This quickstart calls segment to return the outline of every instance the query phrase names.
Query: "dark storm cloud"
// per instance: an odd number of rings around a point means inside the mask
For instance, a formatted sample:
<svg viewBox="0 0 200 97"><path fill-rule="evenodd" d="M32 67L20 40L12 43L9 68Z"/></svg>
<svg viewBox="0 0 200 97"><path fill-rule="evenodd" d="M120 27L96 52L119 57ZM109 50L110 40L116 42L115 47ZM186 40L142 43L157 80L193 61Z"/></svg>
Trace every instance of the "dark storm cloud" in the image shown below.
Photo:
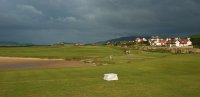
<svg viewBox="0 0 200 97"><path fill-rule="evenodd" d="M61 41L78 42L91 42L103 40L116 37L134 35L161 35L168 36L184 36L196 33L200 31L199 21L200 23L200 1L196 0L129 0L0 0L0 40L11 41L42 43L49 43Z"/></svg>

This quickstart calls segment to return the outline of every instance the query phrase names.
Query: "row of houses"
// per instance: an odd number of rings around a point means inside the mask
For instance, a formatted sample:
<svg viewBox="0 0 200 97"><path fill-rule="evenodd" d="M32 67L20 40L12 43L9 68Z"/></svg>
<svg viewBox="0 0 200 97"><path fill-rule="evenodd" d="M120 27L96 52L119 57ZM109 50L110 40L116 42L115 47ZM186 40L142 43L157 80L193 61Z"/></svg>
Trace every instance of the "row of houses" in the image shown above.
<svg viewBox="0 0 200 97"><path fill-rule="evenodd" d="M147 42L152 46L161 46L176 47L182 47L191 46L192 44L191 40L190 39L190 38L185 39L177 38L167 38L165 39L157 37L153 37L147 40L146 38L136 38L135 41L136 43Z"/></svg>

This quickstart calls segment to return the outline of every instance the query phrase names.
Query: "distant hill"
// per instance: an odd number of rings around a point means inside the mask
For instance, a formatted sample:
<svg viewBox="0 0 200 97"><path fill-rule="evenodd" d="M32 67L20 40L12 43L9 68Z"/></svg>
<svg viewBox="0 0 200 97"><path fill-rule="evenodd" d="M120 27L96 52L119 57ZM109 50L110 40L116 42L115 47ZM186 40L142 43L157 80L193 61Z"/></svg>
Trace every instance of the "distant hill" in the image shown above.
<svg viewBox="0 0 200 97"><path fill-rule="evenodd" d="M194 34L196 35L192 35L190 36L193 46L194 44L194 47L200 48L200 34Z"/></svg>
<svg viewBox="0 0 200 97"><path fill-rule="evenodd" d="M20 43L16 42L4 41L0 41L0 46L30 46L35 44L29 43Z"/></svg>
<svg viewBox="0 0 200 97"><path fill-rule="evenodd" d="M138 37L133 36L129 36L127 37L122 37L109 40L106 41L112 42L123 41L132 41L136 39Z"/></svg>
<svg viewBox="0 0 200 97"><path fill-rule="evenodd" d="M200 34L194 34L196 35L191 35L190 38L200 38Z"/></svg>
<svg viewBox="0 0 200 97"><path fill-rule="evenodd" d="M0 46L17 46L22 44L15 42L4 41L0 41Z"/></svg>
<svg viewBox="0 0 200 97"><path fill-rule="evenodd" d="M128 36L126 37L121 37L117 38L104 41L97 42L96 44L104 44L108 42L115 43L113 42L126 41L133 41L137 38L139 37L135 36ZM151 37L145 37L143 38L147 38L147 39ZM141 36L140 35L140 37L141 37Z"/></svg>

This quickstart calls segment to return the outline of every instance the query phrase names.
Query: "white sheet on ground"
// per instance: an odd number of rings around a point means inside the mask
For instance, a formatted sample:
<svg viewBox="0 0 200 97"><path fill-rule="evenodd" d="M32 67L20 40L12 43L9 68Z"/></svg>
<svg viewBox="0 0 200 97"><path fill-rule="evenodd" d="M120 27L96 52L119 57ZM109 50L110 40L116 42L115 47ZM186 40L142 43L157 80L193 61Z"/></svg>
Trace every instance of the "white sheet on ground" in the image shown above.
<svg viewBox="0 0 200 97"><path fill-rule="evenodd" d="M107 73L109 74L104 74L104 78L103 79L108 81L117 80L118 80L118 78L117 74L113 73Z"/></svg>

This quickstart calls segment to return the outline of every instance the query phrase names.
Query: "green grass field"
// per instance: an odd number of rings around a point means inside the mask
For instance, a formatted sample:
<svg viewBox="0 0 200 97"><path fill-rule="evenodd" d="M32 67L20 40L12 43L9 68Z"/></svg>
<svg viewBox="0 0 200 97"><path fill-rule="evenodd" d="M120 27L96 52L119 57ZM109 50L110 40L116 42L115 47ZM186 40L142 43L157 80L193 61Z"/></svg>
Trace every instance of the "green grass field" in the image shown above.
<svg viewBox="0 0 200 97"><path fill-rule="evenodd" d="M107 62L111 64L104 66L89 67L73 68L61 68L47 69L43 68L39 69L30 69L8 70L0 70L0 97L200 97L200 55L188 54L176 54L148 52L132 50L130 55L123 54L123 50L117 48L92 46L88 46L76 47L71 46L67 47L28 47L0 48L0 56L21 57L28 57L51 58L61 58L69 60L78 60L87 58L91 58L97 61L102 62ZM103 73L117 73L119 77L119 81L112 81L108 82L103 80ZM109 55L113 55L113 59L109 61Z"/></svg>
<svg viewBox="0 0 200 97"><path fill-rule="evenodd" d="M4 47L0 48L0 56L18 57L28 57L45 58L60 58L68 60L72 60L70 59L76 60L88 58L103 57L107 56L111 54L114 55L119 55L123 53L117 49L109 48L101 46L102 47L92 46L67 46L63 47L61 46L45 46L43 47Z"/></svg>

